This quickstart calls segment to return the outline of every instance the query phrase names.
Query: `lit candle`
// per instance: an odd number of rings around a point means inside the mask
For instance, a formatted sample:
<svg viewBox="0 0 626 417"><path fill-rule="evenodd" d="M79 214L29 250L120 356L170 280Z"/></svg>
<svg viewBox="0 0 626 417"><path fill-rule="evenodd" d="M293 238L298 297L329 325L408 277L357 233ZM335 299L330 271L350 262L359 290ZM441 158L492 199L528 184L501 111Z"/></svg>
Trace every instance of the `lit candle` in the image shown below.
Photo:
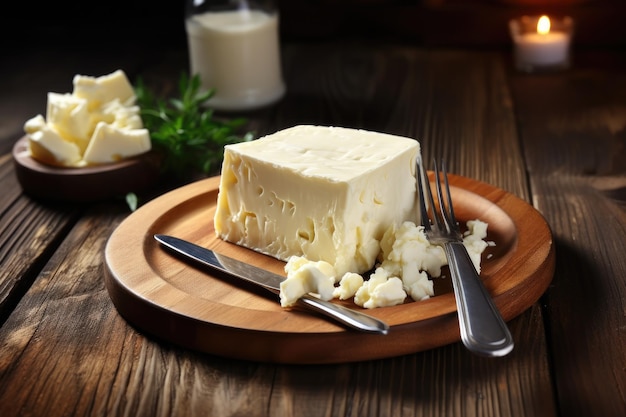
<svg viewBox="0 0 626 417"><path fill-rule="evenodd" d="M550 19L546 16L542 16L537 20L526 17L519 21L511 21L510 26L511 32L515 45L515 55L517 68L524 71L532 71L544 69L553 69L566 68L569 64L570 35L571 23L571 19L567 18L563 21L564 23L559 30L553 30Z"/></svg>

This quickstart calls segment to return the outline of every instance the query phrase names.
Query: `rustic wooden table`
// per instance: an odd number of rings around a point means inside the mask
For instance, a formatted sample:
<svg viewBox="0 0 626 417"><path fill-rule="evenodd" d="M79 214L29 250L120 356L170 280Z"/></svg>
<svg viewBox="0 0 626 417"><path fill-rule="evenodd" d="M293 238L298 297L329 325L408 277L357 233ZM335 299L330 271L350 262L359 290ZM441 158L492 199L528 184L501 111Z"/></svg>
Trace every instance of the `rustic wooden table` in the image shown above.
<svg viewBox="0 0 626 417"><path fill-rule="evenodd" d="M288 94L278 105L245 116L258 136L298 124L308 123L362 128L418 138L426 158L441 154L447 159L451 172L495 185L529 202L544 216L551 228L556 249L556 269L552 283L539 301L508 323L517 344L512 354L500 359L476 357L458 343L404 356L361 362L310 366L260 363L198 353L141 333L119 315L105 288L103 251L109 237L130 212L122 198L87 204L68 204L37 201L24 194L15 174L11 151L26 119L45 111L47 91L70 92L73 74L102 75L121 67L133 78L139 75L165 94L175 89L179 74L187 69L186 50L165 50L150 54L135 50L60 50L8 55L0 69L0 399L0 415L63 416L107 415L316 416L621 416L626 415L626 256L626 61L621 51L577 51L571 71L542 75L521 75L512 70L509 51L422 49L409 46L346 41L334 43L318 42L284 44L283 49Z"/></svg>

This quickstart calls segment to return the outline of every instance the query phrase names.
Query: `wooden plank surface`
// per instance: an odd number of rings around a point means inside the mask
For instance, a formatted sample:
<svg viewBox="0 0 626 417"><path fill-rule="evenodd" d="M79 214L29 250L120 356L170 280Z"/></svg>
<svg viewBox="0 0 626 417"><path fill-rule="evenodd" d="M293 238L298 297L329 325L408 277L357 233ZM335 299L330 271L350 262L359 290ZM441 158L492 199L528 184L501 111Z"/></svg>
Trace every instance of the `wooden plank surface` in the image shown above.
<svg viewBox="0 0 626 417"><path fill-rule="evenodd" d="M277 365L223 359L179 349L141 334L119 317L104 288L102 255L107 238L129 212L122 202L93 205L69 233L0 331L0 415L35 414L44 408L51 415L189 415L190 410L213 415L323 415L372 416L384 414L402 416L455 415L481 416L556 415L541 308L537 304L509 324L517 345L511 356L495 360L473 356L459 342L431 351L384 360L314 367ZM421 138L427 158L440 153L449 161L452 172L489 182L526 199L530 196L505 73L506 64L499 54L450 51L439 52L381 46L368 53L363 44L285 46L285 70L289 94L278 106L248 115L252 126L260 135L302 122L359 127ZM185 67L185 55L178 50L170 57L162 50L158 61L141 68L150 81L171 80Z"/></svg>
<svg viewBox="0 0 626 417"><path fill-rule="evenodd" d="M11 154L7 153L0 158L0 181L3 185L3 189L0 193L0 257L2 264L0 271L0 325L3 323L37 276L40 270L80 214L80 208L61 204L52 205L34 204L30 198L21 194L21 190L14 172Z"/></svg>
<svg viewBox="0 0 626 417"><path fill-rule="evenodd" d="M582 61L592 63L571 72L539 76L513 76L512 84L535 204L551 224L557 245L557 274L545 297L545 307L551 357L556 372L555 383L562 416L587 416L591 415L616 416L626 414L626 336L623 304L626 296L626 258L622 255L626 246L626 80L624 60L605 62L590 58Z"/></svg>

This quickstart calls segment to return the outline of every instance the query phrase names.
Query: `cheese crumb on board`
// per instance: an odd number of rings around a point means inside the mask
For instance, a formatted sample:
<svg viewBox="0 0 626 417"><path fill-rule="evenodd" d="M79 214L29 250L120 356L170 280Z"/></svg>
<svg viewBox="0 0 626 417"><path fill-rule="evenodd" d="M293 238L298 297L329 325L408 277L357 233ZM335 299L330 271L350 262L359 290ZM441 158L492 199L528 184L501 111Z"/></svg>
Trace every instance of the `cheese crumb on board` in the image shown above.
<svg viewBox="0 0 626 417"><path fill-rule="evenodd" d="M467 249L471 259L478 273L481 271L481 255L488 246L493 246L494 242L484 240L487 236L487 232L488 224L479 220L471 220L467 222L467 230L464 234L463 243Z"/></svg>
<svg viewBox="0 0 626 417"><path fill-rule="evenodd" d="M399 277L391 276L390 272L379 266L372 275L363 284L357 291L354 297L354 302L359 306L370 309L397 305L403 303L407 296L404 290L402 281Z"/></svg>
<svg viewBox="0 0 626 417"><path fill-rule="evenodd" d="M441 276L441 270L448 262L441 247L429 243L425 235L423 226L418 226L411 222L405 222L399 227L390 227L381 241L379 261L374 271L366 281L362 275L352 272L346 272L332 292L331 298L329 283L336 281L336 274L331 265L320 268L313 274L317 279L312 279L300 273L294 274L298 267L307 264L310 269L316 268L316 263L301 257L289 262L285 268L289 275L281 286L281 304L285 307L291 306L305 293L323 293L325 299L337 298L343 300L354 298L355 304L369 309L403 304L408 297L414 301L422 301L435 295L432 278ZM480 272L481 255L486 248L495 244L485 241L488 224L477 219L466 222L468 230L464 234L464 243L477 271ZM297 284L304 279L306 283Z"/></svg>
<svg viewBox="0 0 626 417"><path fill-rule="evenodd" d="M110 163L145 153L151 150L151 142L148 130L143 127L139 107L134 104L136 98L132 86L121 69L100 77L77 75L73 78L73 92L64 94L48 92L46 116L37 115L24 123L24 130L29 140L29 150L32 158L46 164L65 167L78 167Z"/></svg>
<svg viewBox="0 0 626 417"><path fill-rule="evenodd" d="M347 272L341 279L338 286L334 288L333 297L342 300L346 300L352 298L363 284L364 280L362 276L356 273L352 272Z"/></svg>
<svg viewBox="0 0 626 417"><path fill-rule="evenodd" d="M334 267L325 261L311 261L302 257L294 256L289 259L285 266L285 270L288 274L286 279L280 283L280 298L282 307L288 307L294 305L297 300L307 293L316 293L321 299L328 300L333 299L336 272Z"/></svg>

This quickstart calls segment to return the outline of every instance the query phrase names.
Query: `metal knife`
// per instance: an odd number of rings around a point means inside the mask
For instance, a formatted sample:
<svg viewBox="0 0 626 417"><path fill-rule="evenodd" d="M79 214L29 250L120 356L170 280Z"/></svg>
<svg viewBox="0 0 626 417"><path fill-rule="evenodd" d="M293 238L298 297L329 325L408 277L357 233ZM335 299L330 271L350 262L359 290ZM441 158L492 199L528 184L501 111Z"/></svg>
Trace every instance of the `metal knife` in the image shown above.
<svg viewBox="0 0 626 417"><path fill-rule="evenodd" d="M232 258L217 253L188 241L172 236L155 233L154 238L165 247L213 269L234 277L259 286L275 294L280 294L280 284L285 278L279 275ZM372 333L387 334L390 327L384 322L371 316L307 294L298 300L298 304L327 316L349 327L360 331Z"/></svg>

